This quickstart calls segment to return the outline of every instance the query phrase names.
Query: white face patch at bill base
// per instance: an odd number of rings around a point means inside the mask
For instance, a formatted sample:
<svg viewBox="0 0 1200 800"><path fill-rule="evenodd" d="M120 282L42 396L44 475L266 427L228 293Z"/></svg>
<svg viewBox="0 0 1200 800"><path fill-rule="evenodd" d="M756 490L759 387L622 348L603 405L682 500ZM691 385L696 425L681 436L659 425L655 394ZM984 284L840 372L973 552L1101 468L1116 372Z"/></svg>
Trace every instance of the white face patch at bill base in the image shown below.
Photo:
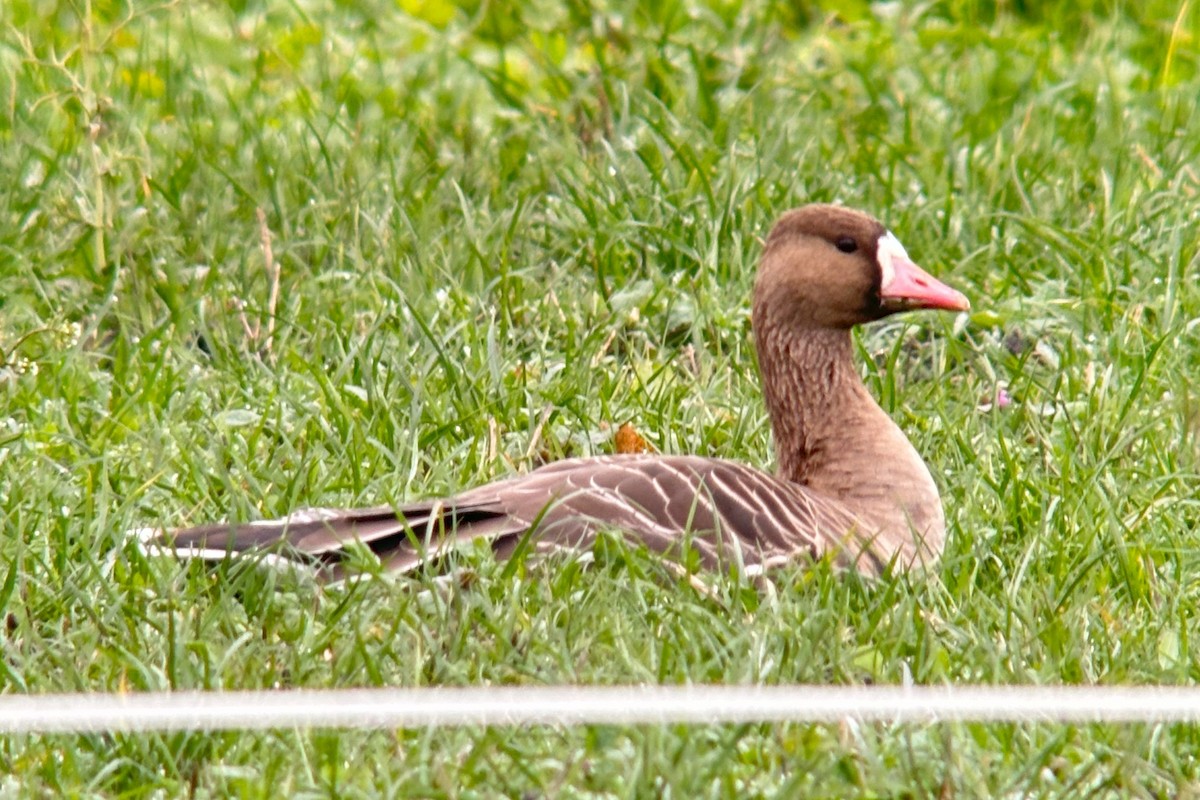
<svg viewBox="0 0 1200 800"><path fill-rule="evenodd" d="M911 261L905 249L898 239L890 231L879 238L877 246L877 258L881 271L881 277L880 292L886 292L895 277L896 271L894 263L897 259L907 262Z"/></svg>

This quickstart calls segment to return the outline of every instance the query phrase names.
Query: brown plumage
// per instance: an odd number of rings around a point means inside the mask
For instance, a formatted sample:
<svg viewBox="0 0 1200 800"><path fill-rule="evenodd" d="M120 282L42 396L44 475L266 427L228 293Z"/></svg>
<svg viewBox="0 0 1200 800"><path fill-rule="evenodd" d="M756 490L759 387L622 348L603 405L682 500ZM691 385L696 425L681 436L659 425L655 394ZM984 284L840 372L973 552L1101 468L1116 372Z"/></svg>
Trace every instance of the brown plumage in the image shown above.
<svg viewBox="0 0 1200 800"><path fill-rule="evenodd" d="M206 525L148 537L155 546L210 557L286 543L284 553L323 564L336 576L346 543L357 541L374 551L389 570L406 571L466 540L486 539L500 558L527 544L533 551L587 547L600 529L617 530L671 557L691 546L707 567L735 564L750 572L800 559L826 557L874 575L890 563L901 569L936 561L943 547L944 521L939 495L928 469L905 436L869 395L852 360L851 327L909 308L967 309L967 299L920 270L881 223L862 213L837 206L811 205L784 214L767 239L754 291L753 321L759 364L777 452L778 474L720 459L644 454L568 459L445 498L391 508L303 510L282 520Z"/></svg>

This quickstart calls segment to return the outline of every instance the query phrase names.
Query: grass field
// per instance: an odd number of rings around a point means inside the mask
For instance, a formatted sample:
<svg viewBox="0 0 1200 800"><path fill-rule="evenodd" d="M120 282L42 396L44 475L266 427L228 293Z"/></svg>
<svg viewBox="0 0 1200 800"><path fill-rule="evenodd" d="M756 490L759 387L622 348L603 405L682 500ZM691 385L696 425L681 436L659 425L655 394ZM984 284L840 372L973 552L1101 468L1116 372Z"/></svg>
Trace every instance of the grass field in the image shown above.
<svg viewBox="0 0 1200 800"><path fill-rule="evenodd" d="M1193 683L1200 672L1198 460L1200 441L1200 6L1184 0L1139 3L905 2L464 2L135 3L8 0L0 24L0 615L0 691L658 682L1003 683ZM121 534L135 526L276 515L302 505L396 502L464 487L560 456L609 451L614 427L630 421L656 448L770 463L771 448L749 340L748 296L761 237L782 210L812 200L845 202L884 217L917 261L973 298L971 316L907 316L865 330L858 340L867 381L935 469L952 531L944 562L929 574L866 581L822 567L777 573L775 596L723 575L706 597L640 550L605 540L594 563L497 564L475 551L461 557L470 585L438 590L431 575L329 590L242 564L211 568L143 557ZM1200 731L1186 726L739 726L0 738L0 797L426 796L430 797L1191 796L1200 788Z"/></svg>

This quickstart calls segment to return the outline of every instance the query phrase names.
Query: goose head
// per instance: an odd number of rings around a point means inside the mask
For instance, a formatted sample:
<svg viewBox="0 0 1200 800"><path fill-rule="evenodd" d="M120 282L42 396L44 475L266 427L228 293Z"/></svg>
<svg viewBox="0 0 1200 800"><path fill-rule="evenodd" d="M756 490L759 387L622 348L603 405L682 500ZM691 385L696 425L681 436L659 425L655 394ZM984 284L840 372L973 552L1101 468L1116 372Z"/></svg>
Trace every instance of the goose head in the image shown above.
<svg viewBox="0 0 1200 800"><path fill-rule="evenodd" d="M768 237L755 286L754 309L757 321L792 329L801 328L847 329L855 325L876 320L901 311L916 309L968 310L968 298L925 272L910 259L901 243L881 222L862 212L834 205L810 205L787 212L776 224Z"/></svg>

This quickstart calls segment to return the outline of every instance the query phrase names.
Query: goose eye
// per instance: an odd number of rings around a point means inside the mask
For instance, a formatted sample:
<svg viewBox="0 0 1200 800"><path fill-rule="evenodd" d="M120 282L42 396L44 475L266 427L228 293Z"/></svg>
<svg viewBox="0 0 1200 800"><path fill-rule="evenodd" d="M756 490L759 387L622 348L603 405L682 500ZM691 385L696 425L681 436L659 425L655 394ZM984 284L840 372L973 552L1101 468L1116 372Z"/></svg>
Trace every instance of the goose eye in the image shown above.
<svg viewBox="0 0 1200 800"><path fill-rule="evenodd" d="M835 245L839 251L849 254L855 252L858 248L857 242L853 238L847 237L838 239Z"/></svg>

